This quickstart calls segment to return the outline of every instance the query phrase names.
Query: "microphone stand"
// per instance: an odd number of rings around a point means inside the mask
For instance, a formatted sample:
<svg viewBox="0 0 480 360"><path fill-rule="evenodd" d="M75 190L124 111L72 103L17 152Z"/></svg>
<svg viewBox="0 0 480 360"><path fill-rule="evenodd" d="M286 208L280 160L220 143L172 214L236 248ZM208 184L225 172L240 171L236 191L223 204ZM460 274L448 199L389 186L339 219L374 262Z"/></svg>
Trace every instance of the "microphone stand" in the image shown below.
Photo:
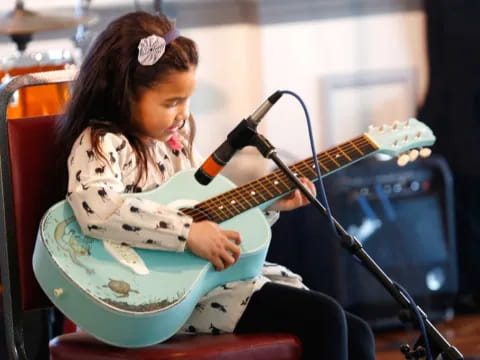
<svg viewBox="0 0 480 360"><path fill-rule="evenodd" d="M341 245L353 255L358 258L365 267L385 288L395 300L399 303L402 308L400 319L404 322L410 322L415 325L419 326L413 305L403 293L395 286L393 282L368 254L358 240L346 231L336 219L332 216L333 223L341 239ZM317 209L322 215L329 217L325 208L309 191L299 180L295 174L289 169L277 155L276 150L270 142L262 135L257 132L256 125L245 120L237 129L235 139L238 146L255 146L258 150L265 158L273 160L275 163ZM426 330L429 341L433 346L431 346L433 359L437 359L440 354L442 360L464 360L463 355L443 337L440 333L428 319L426 313L418 306L416 307L419 312L425 325ZM401 351L404 355L406 359L420 359L426 357L426 352L421 341L417 341L412 352L407 344L401 346Z"/></svg>

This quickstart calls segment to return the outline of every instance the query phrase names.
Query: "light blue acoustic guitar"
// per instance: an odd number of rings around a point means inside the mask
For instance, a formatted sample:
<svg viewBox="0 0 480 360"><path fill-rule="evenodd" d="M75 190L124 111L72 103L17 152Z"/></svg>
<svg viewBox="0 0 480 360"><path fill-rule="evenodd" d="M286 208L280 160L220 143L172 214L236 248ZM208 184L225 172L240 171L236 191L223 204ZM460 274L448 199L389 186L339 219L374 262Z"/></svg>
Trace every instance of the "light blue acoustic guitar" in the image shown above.
<svg viewBox="0 0 480 360"><path fill-rule="evenodd" d="M188 252L181 253L153 250L134 249L82 235L68 202L63 201L53 206L44 216L41 222L33 258L33 268L38 281L54 305L83 329L104 342L123 347L141 347L161 342L175 334L189 317L201 296L213 288L228 282L255 277L260 272L265 259L271 235L271 230L261 210L278 197L293 190L293 185L279 170L238 188L225 177L218 176L207 186L199 185L194 178L194 170L186 170L178 173L162 186L152 191L134 195L178 207L198 221L206 218L220 224L225 228L239 231L242 235L242 254L237 263L224 271L219 272L207 261ZM397 161L402 166L419 155L427 156L430 150L422 147L432 145L435 139L430 129L415 119L391 126L373 127L369 132L319 154L317 158L323 174L327 175L372 154L379 152L394 156L402 154ZM313 157L295 164L290 167L297 175L316 180Z"/></svg>

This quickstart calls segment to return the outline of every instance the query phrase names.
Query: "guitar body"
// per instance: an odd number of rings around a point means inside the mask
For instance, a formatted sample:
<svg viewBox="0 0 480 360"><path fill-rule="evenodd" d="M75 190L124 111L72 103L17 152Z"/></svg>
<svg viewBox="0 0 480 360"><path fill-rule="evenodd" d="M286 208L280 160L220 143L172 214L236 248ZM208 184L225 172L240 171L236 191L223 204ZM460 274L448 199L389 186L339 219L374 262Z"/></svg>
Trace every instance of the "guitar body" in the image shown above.
<svg viewBox="0 0 480 360"><path fill-rule="evenodd" d="M176 333L191 314L196 304L205 293L218 286L227 282L251 278L259 274L265 259L271 235L270 227L261 210L266 204L246 211L222 223L223 228L239 231L242 235L242 254L237 263L224 271L215 271L211 263L186 251L182 253L155 250L135 249L150 272L145 275L139 275L113 258L105 249L102 241L83 235L68 203L63 201L51 207L42 219L37 238L33 259L34 273L42 288L53 303L57 307L81 328L107 343L124 347L141 347L164 341ZM225 177L217 176L208 187L200 185L194 179L194 169L179 172L158 189L134 195L179 208L191 207L197 203L234 188L234 184Z"/></svg>

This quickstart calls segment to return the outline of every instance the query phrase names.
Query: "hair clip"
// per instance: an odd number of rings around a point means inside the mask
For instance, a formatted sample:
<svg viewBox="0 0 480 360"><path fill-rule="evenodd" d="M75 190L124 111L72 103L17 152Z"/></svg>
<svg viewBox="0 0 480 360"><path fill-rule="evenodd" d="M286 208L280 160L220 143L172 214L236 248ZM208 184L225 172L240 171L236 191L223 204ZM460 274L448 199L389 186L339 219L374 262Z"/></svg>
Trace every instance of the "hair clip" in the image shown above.
<svg viewBox="0 0 480 360"><path fill-rule="evenodd" d="M162 56L164 54L166 45L173 41L179 36L179 32L175 27L162 37L158 35L151 35L147 37L141 39L138 46L138 61L141 65L146 66L150 66L155 64Z"/></svg>

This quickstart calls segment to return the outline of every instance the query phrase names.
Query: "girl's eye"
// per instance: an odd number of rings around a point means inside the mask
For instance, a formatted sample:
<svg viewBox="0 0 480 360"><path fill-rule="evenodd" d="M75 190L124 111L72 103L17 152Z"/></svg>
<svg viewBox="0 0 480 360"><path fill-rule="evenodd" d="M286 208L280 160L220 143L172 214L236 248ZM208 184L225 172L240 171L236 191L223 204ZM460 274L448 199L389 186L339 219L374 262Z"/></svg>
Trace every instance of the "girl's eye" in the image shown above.
<svg viewBox="0 0 480 360"><path fill-rule="evenodd" d="M172 108L178 106L180 104L180 100L175 100L173 101L169 102L165 105L169 108Z"/></svg>

